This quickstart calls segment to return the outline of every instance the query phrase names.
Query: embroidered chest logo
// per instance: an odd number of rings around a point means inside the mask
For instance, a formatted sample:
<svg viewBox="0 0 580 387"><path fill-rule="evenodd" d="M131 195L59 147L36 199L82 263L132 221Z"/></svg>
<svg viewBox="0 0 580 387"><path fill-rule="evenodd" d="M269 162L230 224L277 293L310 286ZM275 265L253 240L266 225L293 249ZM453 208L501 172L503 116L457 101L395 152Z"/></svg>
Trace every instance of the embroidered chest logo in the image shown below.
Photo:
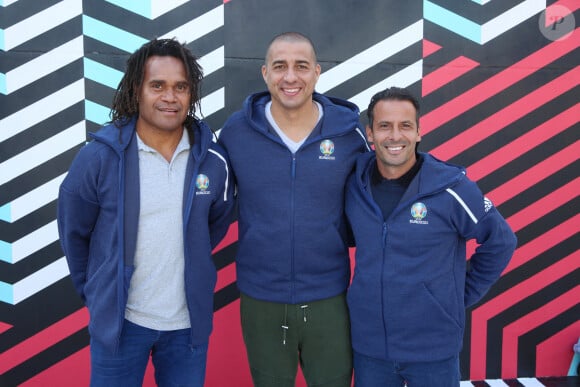
<svg viewBox="0 0 580 387"><path fill-rule="evenodd" d="M325 139L327 140L323 140L320 144L320 151L322 154L319 158L319 159L328 160L335 160L335 157L331 155L334 153L335 148L334 144L331 140Z"/></svg>
<svg viewBox="0 0 580 387"><path fill-rule="evenodd" d="M425 219L427 215L427 208L424 203L419 202L415 202L411 207L410 213L411 212L412 219L410 219L409 222L415 224L428 224L428 221L423 219Z"/></svg>
<svg viewBox="0 0 580 387"><path fill-rule="evenodd" d="M196 186L198 190L196 191L196 195L202 195L211 194L211 191L208 190L209 186L209 179L206 175L202 174L199 174L196 179Z"/></svg>

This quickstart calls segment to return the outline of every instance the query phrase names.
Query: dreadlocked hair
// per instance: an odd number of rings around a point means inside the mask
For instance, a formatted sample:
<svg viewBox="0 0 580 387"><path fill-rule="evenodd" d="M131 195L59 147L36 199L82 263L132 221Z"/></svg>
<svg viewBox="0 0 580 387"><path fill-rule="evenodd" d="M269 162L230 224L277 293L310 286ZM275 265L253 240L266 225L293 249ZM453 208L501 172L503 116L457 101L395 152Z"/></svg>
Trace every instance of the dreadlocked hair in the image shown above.
<svg viewBox="0 0 580 387"><path fill-rule="evenodd" d="M126 71L115 92L110 114L111 122L118 126L124 125L135 115L139 113L139 106L138 99L144 77L146 62L151 56L170 56L181 60L184 64L191 94L187 117L184 123L188 129L196 119L196 111L200 111L201 82L203 77L203 71L196 58L188 48L174 39L154 39L142 46L129 57L126 63Z"/></svg>

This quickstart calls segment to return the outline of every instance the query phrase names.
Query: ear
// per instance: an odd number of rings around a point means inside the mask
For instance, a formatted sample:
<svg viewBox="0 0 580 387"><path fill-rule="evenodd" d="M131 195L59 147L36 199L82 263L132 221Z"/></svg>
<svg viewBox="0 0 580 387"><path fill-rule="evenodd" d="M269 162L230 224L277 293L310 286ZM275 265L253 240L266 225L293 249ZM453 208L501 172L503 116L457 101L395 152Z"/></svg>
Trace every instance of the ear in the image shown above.
<svg viewBox="0 0 580 387"><path fill-rule="evenodd" d="M321 72L321 68L320 64L317 63L315 67L315 70L317 79L317 81L319 77Z"/></svg>
<svg viewBox="0 0 580 387"><path fill-rule="evenodd" d="M262 75L265 82L266 82L267 69L266 65L262 65L261 70Z"/></svg>
<svg viewBox="0 0 580 387"><path fill-rule="evenodd" d="M420 142L421 140L421 129L419 126L417 129L417 142Z"/></svg>
<svg viewBox="0 0 580 387"><path fill-rule="evenodd" d="M366 128L367 141L372 144L374 142L373 139L372 129L371 127L367 125Z"/></svg>

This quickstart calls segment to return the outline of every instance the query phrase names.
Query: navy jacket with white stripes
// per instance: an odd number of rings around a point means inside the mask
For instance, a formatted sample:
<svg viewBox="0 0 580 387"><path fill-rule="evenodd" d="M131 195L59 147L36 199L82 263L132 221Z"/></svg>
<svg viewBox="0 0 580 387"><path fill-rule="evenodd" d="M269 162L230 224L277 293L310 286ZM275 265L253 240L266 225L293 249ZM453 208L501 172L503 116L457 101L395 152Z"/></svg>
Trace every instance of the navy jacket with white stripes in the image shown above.
<svg viewBox="0 0 580 387"><path fill-rule="evenodd" d="M346 202L346 213L352 227L356 244L356 262L353 280L348 293L348 303L351 317L353 349L364 355L380 359L409 362L436 361L456 356L461 349L465 320L465 308L480 300L506 267L516 247L516 237L505 220L472 180L468 179L463 168L443 162L423 152L424 163L389 218L384 220L379 207L372 197L370 183L376 157L373 152L359 156L355 171L347 183ZM478 245L473 255L466 261L466 241L474 238Z"/></svg>

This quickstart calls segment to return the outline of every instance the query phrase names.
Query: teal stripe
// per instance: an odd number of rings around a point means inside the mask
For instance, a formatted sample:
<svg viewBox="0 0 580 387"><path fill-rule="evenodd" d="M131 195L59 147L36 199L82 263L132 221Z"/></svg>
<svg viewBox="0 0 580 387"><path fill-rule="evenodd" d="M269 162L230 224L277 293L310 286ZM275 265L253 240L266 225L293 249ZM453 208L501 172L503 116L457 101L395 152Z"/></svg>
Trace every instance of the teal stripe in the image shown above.
<svg viewBox="0 0 580 387"><path fill-rule="evenodd" d="M3 241L0 240L0 260L10 263L14 263L12 261L12 244L7 242Z"/></svg>
<svg viewBox="0 0 580 387"><path fill-rule="evenodd" d="M481 26L474 22L450 11L427 0L424 0L424 18L436 24L470 40L479 44L481 44Z"/></svg>
<svg viewBox="0 0 580 387"><path fill-rule="evenodd" d="M14 305L14 303L13 286L4 282L0 281L0 301L3 302Z"/></svg>
<svg viewBox="0 0 580 387"><path fill-rule="evenodd" d="M123 76L122 72L100 63L84 57L84 71L85 77L101 84L107 86L111 88L116 89L121 80Z"/></svg>
<svg viewBox="0 0 580 387"><path fill-rule="evenodd" d="M99 125L102 125L110 120L109 112L110 114L110 108L101 105L96 103L89 100L85 100L85 117L86 119L95 123Z"/></svg>
<svg viewBox="0 0 580 387"><path fill-rule="evenodd" d="M151 19L152 17L152 13L151 0L147 1L143 0L105 0L108 2L130 11Z"/></svg>
<svg viewBox="0 0 580 387"><path fill-rule="evenodd" d="M83 14L83 32L85 35L97 40L130 53L132 53L146 42L148 41L141 37L103 22Z"/></svg>
<svg viewBox="0 0 580 387"><path fill-rule="evenodd" d="M6 95L8 95L7 94L6 75L4 73L0 73L0 93Z"/></svg>
<svg viewBox="0 0 580 387"><path fill-rule="evenodd" d="M0 220L6 221L7 222L11 222L12 218L11 217L11 203L8 203L0 207Z"/></svg>

